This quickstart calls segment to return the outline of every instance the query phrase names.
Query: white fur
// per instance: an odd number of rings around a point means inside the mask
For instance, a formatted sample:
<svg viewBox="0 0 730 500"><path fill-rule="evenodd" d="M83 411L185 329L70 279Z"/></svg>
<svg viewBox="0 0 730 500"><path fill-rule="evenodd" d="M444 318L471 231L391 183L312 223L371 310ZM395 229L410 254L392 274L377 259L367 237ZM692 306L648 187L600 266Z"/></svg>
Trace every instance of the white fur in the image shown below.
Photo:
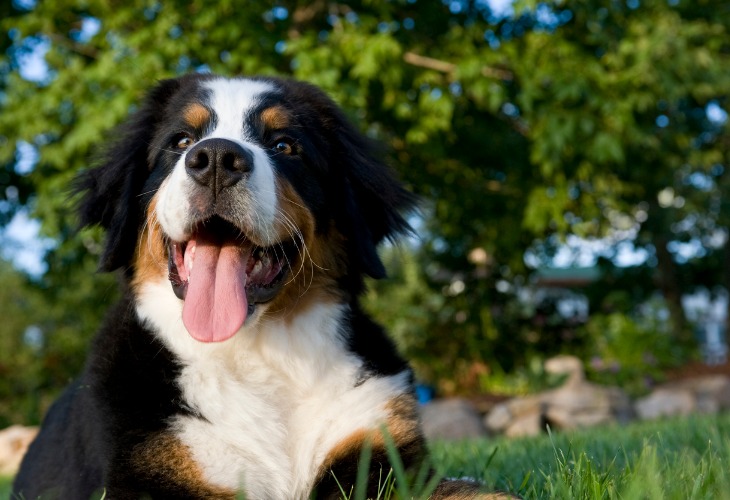
<svg viewBox="0 0 730 500"><path fill-rule="evenodd" d="M296 318L273 318L257 312L255 321L249 322L232 338L224 342L208 344L196 342L186 331L181 321L181 303L173 294L167 280L143 285L138 293L137 312L179 358L183 365L179 383L186 401L205 418L179 417L171 424L174 431L189 448L208 481L219 486L236 489L243 488L250 499L298 499L306 497L327 454L337 443L359 429L375 429L388 417L386 405L394 397L408 390L408 372L386 377L372 377L356 387L363 361L347 351L339 327L348 307L338 304L317 304Z"/></svg>
<svg viewBox="0 0 730 500"><path fill-rule="evenodd" d="M229 208L237 226L246 231L262 245L270 245L275 243L274 223L278 205L276 195L275 175L272 163L262 146L257 142L245 125L245 116L253 110L262 94L277 91L271 83L242 79L227 79L219 78L203 84L210 92L209 105L216 117L215 128L207 132L198 142L213 138L226 139L235 142L253 153L254 159L253 170L245 182L240 182L230 188L233 192L233 203ZM191 217L192 213L190 201L196 189L201 189L187 173L185 167L186 154L182 154L171 174L161 186L158 193L157 215L164 232L174 240L182 242L189 239L195 221Z"/></svg>

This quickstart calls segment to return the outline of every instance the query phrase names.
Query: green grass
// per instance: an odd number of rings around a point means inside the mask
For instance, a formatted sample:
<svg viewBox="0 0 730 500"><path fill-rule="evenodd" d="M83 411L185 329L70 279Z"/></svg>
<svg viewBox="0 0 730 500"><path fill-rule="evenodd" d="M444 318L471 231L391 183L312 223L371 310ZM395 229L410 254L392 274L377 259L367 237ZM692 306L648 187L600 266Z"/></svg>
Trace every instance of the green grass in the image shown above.
<svg viewBox="0 0 730 500"><path fill-rule="evenodd" d="M2 477L0 475L0 498L6 499L10 497L10 491L12 482L12 478Z"/></svg>
<svg viewBox="0 0 730 500"><path fill-rule="evenodd" d="M716 416L698 416L654 422L638 423L623 427L614 426L569 433L554 433L533 438L472 440L467 442L431 444L434 465L444 476L455 477L468 476L482 480L495 489L509 490L527 499L682 499L730 499L730 415ZM419 492L433 487L422 482L420 486L395 484L401 498L420 498ZM392 477L402 481L402 471L395 470L387 480L384 475L382 499L392 498ZM0 498L8 498L10 491L10 478L0 478ZM363 500L357 489L343 496L355 500Z"/></svg>
<svg viewBox="0 0 730 500"><path fill-rule="evenodd" d="M481 479L492 487L516 492L525 498L638 499L730 499L730 415L717 416L698 416L654 422L637 423L624 427L616 426L513 440L499 439L452 443L436 443L432 445L434 462L439 470L447 476L469 476Z"/></svg>

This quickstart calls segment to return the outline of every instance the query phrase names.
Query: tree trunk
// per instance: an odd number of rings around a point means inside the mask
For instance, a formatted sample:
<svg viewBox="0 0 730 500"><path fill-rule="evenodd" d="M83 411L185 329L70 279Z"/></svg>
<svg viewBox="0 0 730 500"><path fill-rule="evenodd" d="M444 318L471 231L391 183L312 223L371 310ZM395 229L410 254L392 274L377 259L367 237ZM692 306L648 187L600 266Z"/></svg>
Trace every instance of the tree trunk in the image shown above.
<svg viewBox="0 0 730 500"><path fill-rule="evenodd" d="M728 300L726 306L726 315L724 321L724 328L725 340L726 342L730 341L730 240L725 242L723 250L723 257L722 280L721 285L724 287L728 294Z"/></svg>
<svg viewBox="0 0 730 500"><path fill-rule="evenodd" d="M656 283L664 298L668 308L670 317L671 331L675 341L683 343L690 343L693 339L692 334L688 325L682 304L682 290L679 281L677 265L667 247L668 241L665 237L657 235L653 239L658 265L655 279Z"/></svg>

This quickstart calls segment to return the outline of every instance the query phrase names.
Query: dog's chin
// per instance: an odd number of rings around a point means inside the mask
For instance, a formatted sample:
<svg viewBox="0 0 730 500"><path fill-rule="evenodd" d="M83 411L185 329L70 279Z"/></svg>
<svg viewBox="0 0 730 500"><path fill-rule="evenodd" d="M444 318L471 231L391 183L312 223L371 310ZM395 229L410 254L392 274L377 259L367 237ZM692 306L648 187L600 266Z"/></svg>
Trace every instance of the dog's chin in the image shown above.
<svg viewBox="0 0 730 500"><path fill-rule="evenodd" d="M214 217L198 223L186 241L174 241L168 238L168 253L169 281L176 296L183 301L183 320L190 334L198 340L208 342L224 340L233 336L236 332L255 311L257 305L266 303L274 299L285 285L291 262L296 256L296 244L292 241L283 241L270 246L259 246L236 227L220 218Z"/></svg>

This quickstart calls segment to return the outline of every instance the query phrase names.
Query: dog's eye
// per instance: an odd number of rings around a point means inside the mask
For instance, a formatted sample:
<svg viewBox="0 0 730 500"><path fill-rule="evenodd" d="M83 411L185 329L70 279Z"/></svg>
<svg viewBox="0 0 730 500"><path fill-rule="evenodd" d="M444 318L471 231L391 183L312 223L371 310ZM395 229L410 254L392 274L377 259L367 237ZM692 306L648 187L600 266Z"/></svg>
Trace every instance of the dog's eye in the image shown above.
<svg viewBox="0 0 730 500"><path fill-rule="evenodd" d="M180 150L185 150L192 146L194 142L192 138L186 135L181 135L174 140L175 147Z"/></svg>
<svg viewBox="0 0 730 500"><path fill-rule="evenodd" d="M291 143L284 140L279 140L276 144L272 149L277 153L288 155L291 155L295 152Z"/></svg>

